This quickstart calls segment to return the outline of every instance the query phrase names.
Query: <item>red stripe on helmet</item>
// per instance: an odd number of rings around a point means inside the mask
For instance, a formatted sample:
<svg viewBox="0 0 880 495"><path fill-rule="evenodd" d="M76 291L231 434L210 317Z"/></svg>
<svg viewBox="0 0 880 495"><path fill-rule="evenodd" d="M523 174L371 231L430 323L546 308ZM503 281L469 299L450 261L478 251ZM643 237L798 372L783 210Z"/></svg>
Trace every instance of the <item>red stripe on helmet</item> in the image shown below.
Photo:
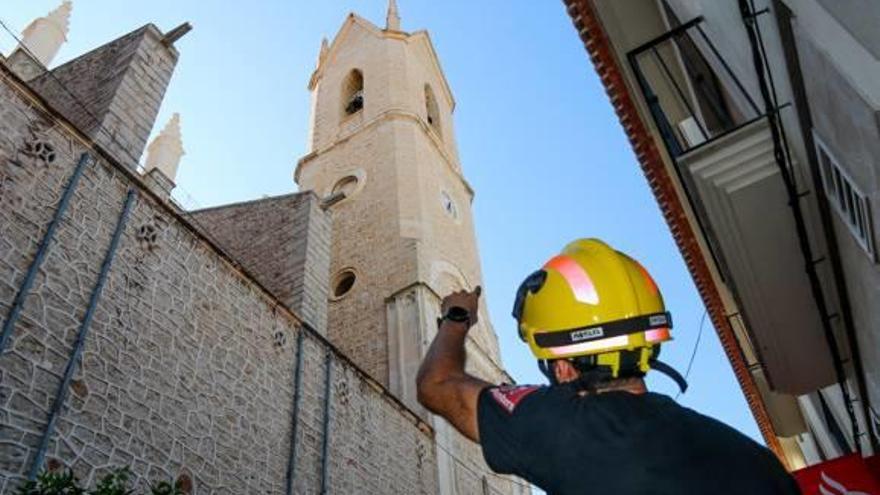
<svg viewBox="0 0 880 495"><path fill-rule="evenodd" d="M553 258L546 263L544 267L552 269L560 273L567 282L574 294L576 300L580 302L595 305L599 304L599 296L591 279L582 266L569 256L564 255L560 255Z"/></svg>

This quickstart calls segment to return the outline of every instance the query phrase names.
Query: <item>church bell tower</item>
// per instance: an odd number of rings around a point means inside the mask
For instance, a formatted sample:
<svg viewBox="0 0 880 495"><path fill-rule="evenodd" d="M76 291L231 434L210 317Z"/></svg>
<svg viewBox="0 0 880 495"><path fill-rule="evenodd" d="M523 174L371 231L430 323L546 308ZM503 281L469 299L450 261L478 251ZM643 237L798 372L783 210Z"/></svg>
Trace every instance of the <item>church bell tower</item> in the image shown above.
<svg viewBox="0 0 880 495"><path fill-rule="evenodd" d="M458 156L453 124L454 98L427 31L403 32L395 0L390 0L384 30L355 14L349 14L332 42L322 41L316 68L310 79L311 115L307 154L298 161L294 177L301 190L314 190L333 217L327 336L339 348L407 405L434 425L440 494L520 492L523 486L489 474L474 477L475 472L488 473L479 448L441 419L431 416L417 403L415 378L422 359L435 334L441 298L454 290L471 289L482 283L471 205L475 193L463 174ZM468 371L493 383L512 381L502 368L497 339L482 302L478 325L470 331L467 343Z"/></svg>
<svg viewBox="0 0 880 495"><path fill-rule="evenodd" d="M317 65L308 85L312 98L309 153L296 164L295 179L302 190L315 190L331 214L333 223L328 318L328 338L415 411L422 411L416 400L415 381L416 371L435 331L441 297L455 289L471 289L482 282L471 208L474 192L462 172L457 153L453 123L454 99L427 31L402 32L396 5L390 2L384 30L355 14L349 14L332 43L322 42ZM483 306L478 326L471 331L468 344L469 364L473 372L495 382L505 380L496 337Z"/></svg>

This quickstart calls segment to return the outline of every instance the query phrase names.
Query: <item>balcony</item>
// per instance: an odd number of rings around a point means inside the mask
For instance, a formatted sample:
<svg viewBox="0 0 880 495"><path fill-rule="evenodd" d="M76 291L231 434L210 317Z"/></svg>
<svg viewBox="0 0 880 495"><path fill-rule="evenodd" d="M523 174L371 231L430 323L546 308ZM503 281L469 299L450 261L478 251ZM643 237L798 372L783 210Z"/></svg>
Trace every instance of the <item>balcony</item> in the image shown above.
<svg viewBox="0 0 880 495"><path fill-rule="evenodd" d="M663 143L714 258L741 311L752 345L773 390L798 396L836 382L822 321L813 299L798 236L781 171L774 153L773 137L767 113L763 112L705 33L698 17L628 52L628 60L660 139ZM785 167L794 166L790 156L785 156Z"/></svg>

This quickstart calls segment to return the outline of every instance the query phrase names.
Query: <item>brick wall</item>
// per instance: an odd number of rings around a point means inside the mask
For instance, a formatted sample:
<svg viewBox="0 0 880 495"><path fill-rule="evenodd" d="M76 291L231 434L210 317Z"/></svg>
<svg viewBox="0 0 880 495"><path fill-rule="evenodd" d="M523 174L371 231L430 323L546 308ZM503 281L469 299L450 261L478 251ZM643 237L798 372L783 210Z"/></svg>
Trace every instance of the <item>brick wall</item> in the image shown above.
<svg viewBox="0 0 880 495"><path fill-rule="evenodd" d="M240 263L250 273L290 308L322 334L326 328L331 226L329 214L320 207L318 197L312 192L286 195L202 210L190 213L198 226L203 229Z"/></svg>
<svg viewBox="0 0 880 495"><path fill-rule="evenodd" d="M129 187L139 191L85 342L83 355L46 456L72 467L78 476L91 483L113 466L130 465L141 489L146 481L191 476L195 493L282 493L290 450L297 335L303 334L301 402L296 417L297 428L295 493L317 493L320 482L325 365L332 366L327 466L330 493L437 493L433 432L316 333L302 330L296 316L227 258L183 218L145 190L125 168L101 158L86 167L0 360L0 492L12 491L26 473L47 423L47 418ZM0 316L5 320L83 147L84 135L75 135L53 122L55 117L20 87L5 67L0 66ZM33 152L36 140L52 146L52 154Z"/></svg>

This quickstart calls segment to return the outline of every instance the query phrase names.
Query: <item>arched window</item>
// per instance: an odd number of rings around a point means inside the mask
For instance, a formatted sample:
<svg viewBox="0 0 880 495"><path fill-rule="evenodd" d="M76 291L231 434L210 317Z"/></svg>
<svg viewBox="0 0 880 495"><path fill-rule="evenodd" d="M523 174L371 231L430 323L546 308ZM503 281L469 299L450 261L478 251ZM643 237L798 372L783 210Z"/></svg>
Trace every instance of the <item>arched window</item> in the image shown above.
<svg viewBox="0 0 880 495"><path fill-rule="evenodd" d="M362 109L364 104L363 87L363 75L361 71L357 69L353 69L348 75L343 83L342 100L344 115L351 115L356 113Z"/></svg>
<svg viewBox="0 0 880 495"><path fill-rule="evenodd" d="M438 106L432 88L426 84L424 88L427 119L428 124L432 127L439 137L442 137L441 126Z"/></svg>
<svg viewBox="0 0 880 495"><path fill-rule="evenodd" d="M341 194L345 197L350 197L356 189L359 181L357 177L353 175L349 175L344 177L335 183L330 194Z"/></svg>

